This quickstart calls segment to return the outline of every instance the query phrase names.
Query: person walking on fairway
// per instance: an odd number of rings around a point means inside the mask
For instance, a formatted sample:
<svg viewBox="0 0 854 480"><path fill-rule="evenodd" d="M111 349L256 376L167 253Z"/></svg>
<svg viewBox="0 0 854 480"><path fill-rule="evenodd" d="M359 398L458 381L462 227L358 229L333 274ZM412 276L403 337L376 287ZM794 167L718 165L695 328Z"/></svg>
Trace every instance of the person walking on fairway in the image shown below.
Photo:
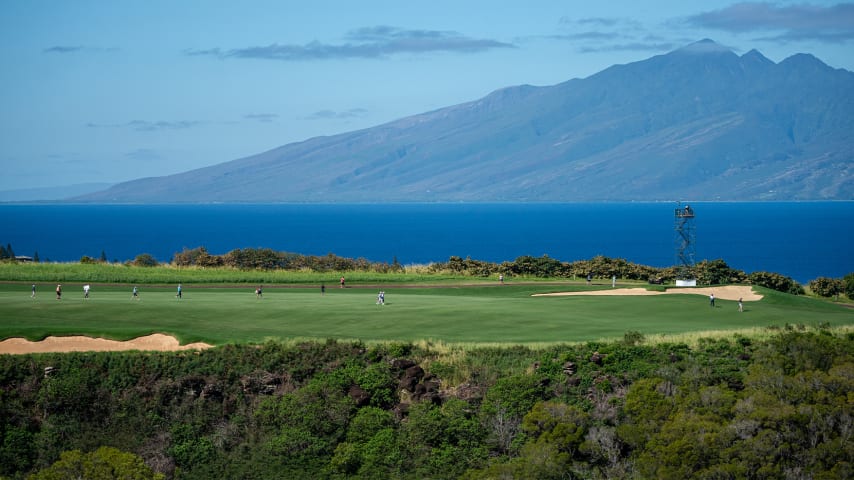
<svg viewBox="0 0 854 480"><path fill-rule="evenodd" d="M256 299L261 299L263 294L262 288L263 287L259 285L255 292L256 294Z"/></svg>
<svg viewBox="0 0 854 480"><path fill-rule="evenodd" d="M343 275L340 279L340 288L345 288L345 278Z"/></svg>
<svg viewBox="0 0 854 480"><path fill-rule="evenodd" d="M178 299L182 299L182 285L179 283L177 287L177 291L176 298Z"/></svg>
<svg viewBox="0 0 854 480"><path fill-rule="evenodd" d="M743 312L743 299L740 297L738 301L738 310L739 312Z"/></svg>
<svg viewBox="0 0 854 480"><path fill-rule="evenodd" d="M61 296L62 292L61 284L58 284L56 288L56 298L57 300L61 300Z"/></svg>
<svg viewBox="0 0 854 480"><path fill-rule="evenodd" d="M714 308L715 306L715 297L714 293L711 293L709 297L710 301L710 307Z"/></svg>
<svg viewBox="0 0 854 480"><path fill-rule="evenodd" d="M36 292L36 285L34 284L32 284L32 291L31 298L35 298Z"/></svg>
<svg viewBox="0 0 854 480"><path fill-rule="evenodd" d="M132 292L132 300L140 300L137 286L134 286Z"/></svg>
<svg viewBox="0 0 854 480"><path fill-rule="evenodd" d="M91 285L87 284L83 286L84 295L84 299L89 299L89 294L90 286Z"/></svg>
<svg viewBox="0 0 854 480"><path fill-rule="evenodd" d="M325 288L326 290L325 284L322 284L321 287L321 295L324 296L325 294Z"/></svg>

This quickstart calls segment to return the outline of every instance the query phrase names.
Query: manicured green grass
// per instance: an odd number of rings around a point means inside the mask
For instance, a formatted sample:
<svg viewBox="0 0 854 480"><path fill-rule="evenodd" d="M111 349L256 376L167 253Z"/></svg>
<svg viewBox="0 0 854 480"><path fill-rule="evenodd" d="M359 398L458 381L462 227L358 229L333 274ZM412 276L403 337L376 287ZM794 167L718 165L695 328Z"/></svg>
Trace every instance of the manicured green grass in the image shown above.
<svg viewBox="0 0 854 480"><path fill-rule="evenodd" d="M214 344L263 342L272 339L359 339L365 341L427 341L480 344L522 344L583 341L622 337L626 331L638 331L646 336L789 325L854 325L854 310L837 305L762 289L765 298L758 302L745 302L745 313L737 312L736 302L719 300L716 308L710 308L705 295L531 297L535 293L602 288L573 284L443 285L430 287L393 284L380 287L357 287L342 289L328 283L323 297L318 286L266 286L263 300L256 299L251 285L235 287L184 284L184 299L175 299L175 287L140 285L141 301L131 301L131 286L93 285L90 300L83 300L82 283L65 283L62 301L55 300L52 284L41 283L36 299L30 299L30 284L0 284L0 338L23 337L36 341L50 335L85 335L123 340L157 332L174 335L183 343L202 341ZM386 291L386 306L375 305L378 289Z"/></svg>

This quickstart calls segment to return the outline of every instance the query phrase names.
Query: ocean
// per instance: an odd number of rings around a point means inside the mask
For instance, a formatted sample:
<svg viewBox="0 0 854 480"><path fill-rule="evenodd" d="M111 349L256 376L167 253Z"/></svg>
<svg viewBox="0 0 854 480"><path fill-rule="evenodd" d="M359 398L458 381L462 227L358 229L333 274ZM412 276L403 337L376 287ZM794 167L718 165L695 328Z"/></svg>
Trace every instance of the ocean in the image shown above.
<svg viewBox="0 0 854 480"><path fill-rule="evenodd" d="M38 255L42 261L77 261L84 255L97 258L104 252L110 261L125 261L145 252L164 262L185 248L206 247L210 253L221 254L237 248L264 248L310 255L335 255L408 265L444 261L453 256L494 262L511 261L522 255L547 256L567 262L602 255L657 267L676 265L675 203L600 203L512 204L275 204L141 205L0 205L0 245L11 245L17 255ZM730 266L748 272L769 271L787 275L802 283L821 276L841 277L854 271L854 202L804 202L736 203L704 202L691 204L696 214L694 221L696 260L723 259Z"/></svg>

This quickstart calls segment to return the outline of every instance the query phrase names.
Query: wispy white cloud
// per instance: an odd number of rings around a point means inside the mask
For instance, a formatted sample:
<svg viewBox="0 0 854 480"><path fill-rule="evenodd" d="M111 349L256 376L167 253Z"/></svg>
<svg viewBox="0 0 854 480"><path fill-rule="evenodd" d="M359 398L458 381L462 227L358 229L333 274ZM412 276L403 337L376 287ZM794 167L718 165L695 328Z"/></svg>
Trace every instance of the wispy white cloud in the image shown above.
<svg viewBox="0 0 854 480"><path fill-rule="evenodd" d="M72 53L80 51L85 48L81 46L53 46L48 48L43 49L43 53L56 53L61 54L68 53Z"/></svg>
<svg viewBox="0 0 854 480"><path fill-rule="evenodd" d="M545 38L548 38L557 40L576 41L614 41L625 37L621 34L613 32L593 31L583 31L581 32L577 32L551 35Z"/></svg>
<svg viewBox="0 0 854 480"><path fill-rule="evenodd" d="M43 49L41 53L54 54L61 54L84 53L88 52L93 53L113 52L119 50L115 48L92 47L79 45L56 45Z"/></svg>
<svg viewBox="0 0 854 480"><path fill-rule="evenodd" d="M632 19L620 17L594 17L576 18L565 16L559 20L560 33L548 36L549 39L570 42L576 46L576 51L580 53L588 53L622 51L637 51L650 52L667 51L676 48L682 44L652 34L642 23Z"/></svg>
<svg viewBox="0 0 854 480"><path fill-rule="evenodd" d="M270 123L274 121L279 118L279 114L265 113L257 113L255 114L250 114L244 115L244 119L256 121L263 123Z"/></svg>
<svg viewBox="0 0 854 480"><path fill-rule="evenodd" d="M141 148L126 153L125 157L131 160L144 162L157 161L163 159L163 157L160 153L155 150L147 148Z"/></svg>
<svg viewBox="0 0 854 480"><path fill-rule="evenodd" d="M633 19L621 17L589 17L577 18L565 16L559 20L559 24L572 28L579 26L585 28L617 28L621 30L643 30L644 27L642 23Z"/></svg>
<svg viewBox="0 0 854 480"><path fill-rule="evenodd" d="M307 117L307 119L312 120L346 119L353 118L362 117L367 114L367 110L360 108L356 108L343 111L322 110L315 112Z"/></svg>
<svg viewBox="0 0 854 480"><path fill-rule="evenodd" d="M579 47L578 52L583 53L607 52L628 51L641 51L654 52L669 51L679 47L681 44L670 42L645 42L640 41L636 42L617 43L597 45L586 45Z"/></svg>
<svg viewBox="0 0 854 480"><path fill-rule="evenodd" d="M761 37L765 40L792 41L797 40L813 40L831 43L839 43L854 40L854 3L840 3L828 6L804 4L783 6L776 3L764 2L744 2L731 5L722 9L705 12L688 17L685 22L691 26L719 30L736 33L765 32L774 33Z"/></svg>
<svg viewBox="0 0 854 480"><path fill-rule="evenodd" d="M168 130L173 130L186 129L204 124L204 122L192 120L166 121L133 120L128 122L117 124L108 124L88 123L86 126L90 128L127 128L135 131L144 132L150 132Z"/></svg>
<svg viewBox="0 0 854 480"><path fill-rule="evenodd" d="M406 30L389 26L362 27L348 32L344 43L334 44L315 41L303 45L274 43L269 45L229 49L215 48L185 51L185 55L198 56L212 56L223 59L228 58L261 59L285 61L301 61L358 58L384 58L399 54L422 54L436 52L476 53L494 49L515 48L513 44L502 42L497 40L472 38L453 31L415 30Z"/></svg>

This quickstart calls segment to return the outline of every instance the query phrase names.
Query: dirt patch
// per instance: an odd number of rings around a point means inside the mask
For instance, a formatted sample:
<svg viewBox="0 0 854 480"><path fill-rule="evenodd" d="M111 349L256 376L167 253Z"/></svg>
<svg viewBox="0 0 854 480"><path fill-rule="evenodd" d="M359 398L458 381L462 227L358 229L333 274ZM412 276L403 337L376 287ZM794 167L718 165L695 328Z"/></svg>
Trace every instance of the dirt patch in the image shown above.
<svg viewBox="0 0 854 480"><path fill-rule="evenodd" d="M650 295L675 294L690 294L708 296L713 293L717 299L737 301L740 297L743 301L756 301L761 300L763 296L754 292L750 286L723 286L719 287L680 287L668 288L664 292L648 290L644 288L623 288L617 289L571 292L564 292L540 294L534 294L533 296L625 296Z"/></svg>
<svg viewBox="0 0 854 480"><path fill-rule="evenodd" d="M39 342L34 342L21 338L10 338L0 342L0 354L55 353L97 351L127 351L131 350L150 351L167 351L198 350L213 347L205 343L194 343L181 346L175 337L162 334L153 334L127 341L119 341L81 336L54 337L50 336Z"/></svg>

